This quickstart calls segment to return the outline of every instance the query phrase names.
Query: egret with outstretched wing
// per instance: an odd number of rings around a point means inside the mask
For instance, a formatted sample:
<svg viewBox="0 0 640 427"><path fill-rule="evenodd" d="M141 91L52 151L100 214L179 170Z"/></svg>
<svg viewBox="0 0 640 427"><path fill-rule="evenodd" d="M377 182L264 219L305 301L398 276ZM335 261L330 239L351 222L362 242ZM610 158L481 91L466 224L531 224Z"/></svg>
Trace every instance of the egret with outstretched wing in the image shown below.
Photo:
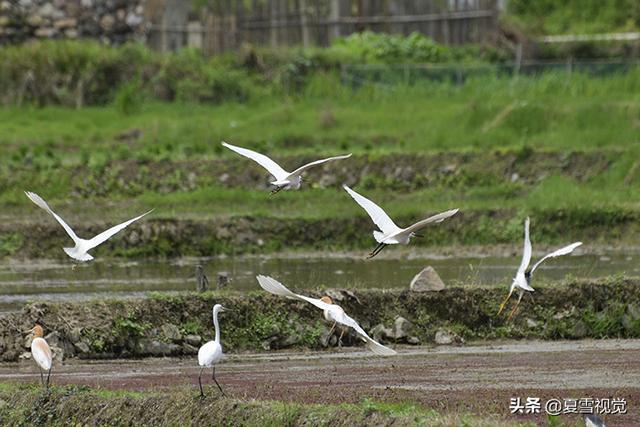
<svg viewBox="0 0 640 427"><path fill-rule="evenodd" d="M288 172L268 157L264 155L251 150L236 146L223 142L222 145L237 153L254 161L268 171L275 179L270 183L276 187L271 193L273 195L283 189L299 189L302 181L301 173L314 166L322 164L327 162L349 158L351 154L327 158L314 161L298 168L292 172Z"/></svg>
<svg viewBox="0 0 640 427"><path fill-rule="evenodd" d="M101 233L90 239L85 239L79 238L71 228L60 216L56 214L40 196L34 193L25 191L25 194L38 206L52 215L60 224L75 243L75 247L70 248L68 247L62 248L67 255L76 260L83 262L92 260L94 258L87 252L103 243L117 233L125 228L132 223L140 219L154 210L151 210L141 215L113 227Z"/></svg>
<svg viewBox="0 0 640 427"><path fill-rule="evenodd" d="M353 328L360 337L366 344L371 351L378 355L387 356L396 354L396 351L381 344L371 338L359 325L354 319L347 315L339 305L333 303L329 297L323 297L323 299L317 299L293 293L282 284L276 280L268 276L258 275L257 279L261 287L268 292L280 296L305 301L321 309L326 320L333 323L332 331L336 324L338 324Z"/></svg>
<svg viewBox="0 0 640 427"><path fill-rule="evenodd" d="M381 207L353 190L344 184L343 187L345 190L368 214L379 229L373 232L374 237L378 244L376 248L369 254L368 259L376 256L386 245L395 244L408 244L411 237L422 237L415 233L420 229L432 223L441 222L457 213L459 209L455 209L440 213L420 221L406 228L401 228L397 226Z"/></svg>
<svg viewBox="0 0 640 427"><path fill-rule="evenodd" d="M583 242L576 242L552 252L546 255L535 264L531 269L527 270L531 261L532 253L532 248L529 231L530 219L527 217L524 224L524 244L523 257L520 266L514 279L511 285L509 293L499 308L498 315L500 314L509 300L515 290L519 289L519 296L516 304L510 314L508 320L511 320L516 311L519 304L525 292L532 292L536 291L531 286L531 280L534 272L545 260L556 257L569 254L575 249L580 246Z"/></svg>

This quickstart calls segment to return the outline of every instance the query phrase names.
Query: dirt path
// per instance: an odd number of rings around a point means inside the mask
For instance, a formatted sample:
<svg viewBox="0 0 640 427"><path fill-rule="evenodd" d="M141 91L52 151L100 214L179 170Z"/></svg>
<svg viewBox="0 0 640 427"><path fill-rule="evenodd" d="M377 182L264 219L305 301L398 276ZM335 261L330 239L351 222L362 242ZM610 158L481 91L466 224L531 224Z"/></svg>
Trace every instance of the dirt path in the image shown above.
<svg viewBox="0 0 640 427"><path fill-rule="evenodd" d="M627 400L628 414L604 417L608 426L625 425L640 425L640 340L579 341L549 342L534 341L497 343L458 347L409 347L401 349L397 357L377 358L366 352L344 350L335 352L283 353L229 355L217 370L217 376L227 393L239 398L266 399L320 403L360 402L364 397L393 402L414 401L443 412L454 410L479 414L495 413L510 417L509 400L513 397L540 397L543 403L552 398L623 398ZM193 386L196 393L198 368L194 359L158 359L99 361L70 360L54 369L53 383L84 384L112 389L141 390ZM39 375L32 361L24 361L18 364L0 364L0 381L37 381ZM542 422L546 417L522 414L521 420ZM575 415L567 415L568 420L577 419Z"/></svg>

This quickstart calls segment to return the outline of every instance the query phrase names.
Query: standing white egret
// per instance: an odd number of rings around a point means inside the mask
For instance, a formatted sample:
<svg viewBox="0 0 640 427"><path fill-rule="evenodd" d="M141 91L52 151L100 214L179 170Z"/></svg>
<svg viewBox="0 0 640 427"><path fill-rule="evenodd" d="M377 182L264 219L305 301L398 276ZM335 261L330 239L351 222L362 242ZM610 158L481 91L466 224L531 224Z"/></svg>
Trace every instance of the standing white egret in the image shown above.
<svg viewBox="0 0 640 427"><path fill-rule="evenodd" d="M226 310L222 305L216 304L213 308L213 321L215 329L215 336L214 340L208 342L201 346L198 352L198 362L201 367L198 379L199 383L201 397L204 397L204 392L202 386L201 379L203 371L206 367L212 367L212 378L218 387L222 395L225 396L225 393L215 377L215 364L220 361L223 356L223 352L220 342L220 332L218 320L218 313Z"/></svg>
<svg viewBox="0 0 640 427"><path fill-rule="evenodd" d="M378 355L387 356L396 354L396 351L381 344L372 339L368 335L353 318L349 317L339 305L333 303L329 297L323 297L323 299L317 299L293 293L282 284L276 280L268 276L258 275L257 279L261 287L268 292L280 296L301 300L309 303L323 310L323 313L326 320L333 323L329 336L337 324L353 328L356 332L363 340L371 351Z"/></svg>
<svg viewBox="0 0 640 427"><path fill-rule="evenodd" d="M524 224L524 246L522 262L511 285L509 293L501 305L497 314L499 315L502 311L517 287L519 291L519 297L516 304L510 314L508 320L511 320L525 292L532 292L536 291L531 286L531 279L534 272L542 262L548 259L569 254L576 248L583 244L580 242L575 242L548 254L538 261L531 269L527 269L531 261L532 253L532 247L529 234L529 229L530 219L527 217Z"/></svg>
<svg viewBox="0 0 640 427"><path fill-rule="evenodd" d="M292 172L288 172L268 157L264 155L251 150L229 144L222 141L222 145L241 155L253 160L267 170L275 179L270 183L276 187L271 193L272 195L284 189L299 189L302 181L301 174L311 167L327 162L349 158L352 154L332 157L314 161L298 168Z"/></svg>
<svg viewBox="0 0 640 427"><path fill-rule="evenodd" d="M396 225L383 209L370 200L364 197L344 184L343 187L348 193L367 213L380 230L373 232L374 237L378 244L374 250L369 254L368 259L376 256L386 245L397 244L402 244L407 245L410 241L410 237L423 237L415 233L420 229L431 223L440 222L456 214L459 209L455 209L440 213L420 221L406 228L401 228Z"/></svg>
<svg viewBox="0 0 640 427"><path fill-rule="evenodd" d="M67 255L76 260L83 262L95 259L87 252L103 243L117 233L125 228L132 223L138 220L153 211L153 209L141 215L111 228L101 233L90 239L85 239L79 238L66 222L60 216L56 214L40 196L34 193L25 191L25 194L38 206L52 215L60 224L75 243L75 247L71 248L65 247L63 249Z"/></svg>
<svg viewBox="0 0 640 427"><path fill-rule="evenodd" d="M42 385L48 390L50 376L52 365L52 353L48 344L44 338L44 331L40 325L36 324L33 328L26 332L32 336L31 349L32 357L40 369L41 379ZM43 371L47 371L47 377L45 382Z"/></svg>

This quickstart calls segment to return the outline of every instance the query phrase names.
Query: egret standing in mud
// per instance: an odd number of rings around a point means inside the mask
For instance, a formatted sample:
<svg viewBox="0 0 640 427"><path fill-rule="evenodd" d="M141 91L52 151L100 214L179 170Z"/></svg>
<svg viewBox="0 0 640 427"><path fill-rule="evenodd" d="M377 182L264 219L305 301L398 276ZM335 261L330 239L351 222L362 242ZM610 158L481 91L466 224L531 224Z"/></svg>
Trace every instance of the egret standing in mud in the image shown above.
<svg viewBox="0 0 640 427"><path fill-rule="evenodd" d="M332 300L328 297L323 297L323 299L316 299L293 293L279 282L272 278L267 276L258 275L257 279L261 287L265 290L273 294L307 302L323 310L324 317L328 321L333 322L333 326L330 332L330 336L337 323L338 324L353 328L356 332L363 340L371 351L378 355L384 356L395 355L396 351L381 344L372 339L368 335L359 325L355 320L348 316L340 306L332 303Z"/></svg>
<svg viewBox="0 0 640 427"><path fill-rule="evenodd" d="M218 320L218 316L219 312L227 310L222 305L216 304L213 308L213 321L215 329L215 336L214 340L208 342L201 346L198 352L198 362L201 368L198 379L200 390L200 396L205 397L201 381L201 379L204 369L208 367L212 367L212 378L218 387L222 395L225 396L225 393L215 377L215 364L221 360L223 356L223 352L220 342L220 332Z"/></svg>
<svg viewBox="0 0 640 427"><path fill-rule="evenodd" d="M43 338L44 334L43 328L40 325L36 324L33 328L26 332L32 336L31 349L32 357L40 369L41 381L43 386L48 390L50 376L52 365L52 353L47 341ZM47 377L45 382L43 371L47 371Z"/></svg>
<svg viewBox="0 0 640 427"><path fill-rule="evenodd" d="M386 245L397 244L402 244L407 245L412 237L423 237L415 233L420 229L431 223L440 222L456 214L458 209L450 210L430 217L420 221L406 228L401 228L396 225L383 209L370 200L364 197L345 185L342 186L348 193L367 213L380 230L373 232L374 237L378 244L376 248L371 252L367 258L372 258L378 254Z"/></svg>
<svg viewBox="0 0 640 427"><path fill-rule="evenodd" d="M311 167L332 161L349 158L352 154L332 157L314 161L304 165L291 172L286 171L276 163L268 157L264 155L251 150L239 147L223 142L222 145L237 153L254 161L267 170L275 179L270 183L276 187L270 194L273 195L284 189L299 189L302 181L301 174Z"/></svg>
<svg viewBox="0 0 640 427"><path fill-rule="evenodd" d="M68 256L78 261L84 262L95 259L87 252L103 243L117 233L125 228L132 223L140 219L151 212L151 210L141 215L111 228L103 232L88 240L79 238L66 222L62 218L56 214L40 196L34 193L25 191L25 194L38 206L52 215L60 224L75 243L75 247L63 249Z"/></svg>
<svg viewBox="0 0 640 427"><path fill-rule="evenodd" d="M499 315L502 311L517 287L519 292L519 297L516 304L509 315L508 320L512 319L525 292L532 292L536 291L531 286L532 275L541 263L548 259L569 254L576 248L583 244L580 242L575 242L546 255L535 264L531 269L527 270L531 260L532 252L532 247L529 235L529 228L530 220L527 216L524 226L524 246L522 262L511 285L509 293L501 305L497 314Z"/></svg>

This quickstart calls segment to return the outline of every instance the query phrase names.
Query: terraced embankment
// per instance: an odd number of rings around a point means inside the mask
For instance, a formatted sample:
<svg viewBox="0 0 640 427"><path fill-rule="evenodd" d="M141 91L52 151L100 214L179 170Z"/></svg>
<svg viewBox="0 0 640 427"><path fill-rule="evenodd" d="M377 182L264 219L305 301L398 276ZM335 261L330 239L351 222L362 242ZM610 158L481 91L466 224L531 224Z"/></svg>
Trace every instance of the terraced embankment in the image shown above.
<svg viewBox="0 0 640 427"><path fill-rule="evenodd" d="M371 220L338 186L343 182L352 185L385 207L399 224L411 223L430 212L458 207L462 210L456 217L429 228L424 239L417 239L411 244L427 246L513 243L521 240L523 217L532 216L532 235L536 243L562 243L573 240L612 245L635 244L640 233L640 214L634 201L620 188L610 188L609 181L615 178L632 187L640 178L640 168L628 158L614 151L574 152L545 152L524 149L506 152L363 155L312 170L302 190L268 197L268 176L263 170L245 159L137 163L114 160L98 167L79 166L72 168L56 167L42 171L33 166L6 165L2 189L15 195L15 202L4 206L0 228L0 255L31 258L65 256L60 248L68 244L68 238L56 222L34 207L21 193L22 189L66 189L60 194L43 193L50 203L82 235L93 235L114 222L154 207L153 215L127 229L117 238L96 249L95 253L138 258L150 256L211 256L219 254L269 253L281 250L350 250L373 247ZM307 155L284 157L283 164L300 164L312 159Z"/></svg>
<svg viewBox="0 0 640 427"><path fill-rule="evenodd" d="M14 361L29 349L23 333L38 321L44 326L50 343L59 357L99 358L194 355L202 342L212 338L211 308L215 302L234 309L221 318L223 347L230 352L299 348L319 349L326 345L330 325L324 323L316 308L309 305L271 296L263 292L244 294L224 292L218 293L166 295L154 294L148 298L133 300L103 300L91 302L41 303L27 304L21 313L7 314L0 319L0 360ZM569 280L562 284L537 286L532 298L524 298L519 313L512 324L506 321L506 315L496 317L498 307L506 292L503 288L477 286L450 288L440 292L418 293L407 291L353 290L349 291L331 290L326 291L374 337L390 344L413 344L433 342L438 334L440 342L500 338L541 338L546 339L640 337L640 280L615 277L596 282ZM355 336L348 335L343 339L344 345L362 345ZM335 335L329 342L335 346Z"/></svg>

